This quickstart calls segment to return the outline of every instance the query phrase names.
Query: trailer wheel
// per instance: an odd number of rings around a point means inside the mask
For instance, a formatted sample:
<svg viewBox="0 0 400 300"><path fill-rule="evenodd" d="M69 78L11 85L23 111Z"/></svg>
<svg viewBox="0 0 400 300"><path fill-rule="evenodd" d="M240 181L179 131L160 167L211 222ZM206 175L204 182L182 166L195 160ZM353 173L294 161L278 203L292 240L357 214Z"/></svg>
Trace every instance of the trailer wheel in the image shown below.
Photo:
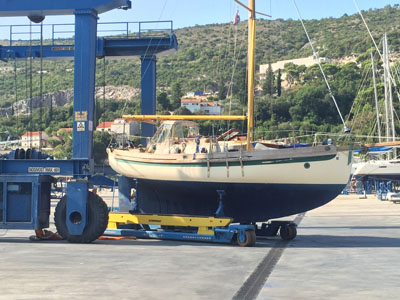
<svg viewBox="0 0 400 300"><path fill-rule="evenodd" d="M97 195L90 192L88 193L87 212L87 223L82 235L70 235L67 227L66 220L66 196L60 199L60 200L56 207L54 215L55 223L57 230L58 234L70 242L75 243L89 243L95 240L102 235L107 227L108 223L108 209L106 203Z"/></svg>
<svg viewBox="0 0 400 300"><path fill-rule="evenodd" d="M239 236L239 234L237 234L237 242L239 246L244 247L250 247L255 245L256 243L256 234L254 230L246 230L245 233L245 239L244 241L240 241Z"/></svg>
<svg viewBox="0 0 400 300"><path fill-rule="evenodd" d="M287 240L285 241L293 240L297 235L297 229L295 224L292 224L288 223L290 224L285 224L281 225L280 230L280 236L282 240Z"/></svg>

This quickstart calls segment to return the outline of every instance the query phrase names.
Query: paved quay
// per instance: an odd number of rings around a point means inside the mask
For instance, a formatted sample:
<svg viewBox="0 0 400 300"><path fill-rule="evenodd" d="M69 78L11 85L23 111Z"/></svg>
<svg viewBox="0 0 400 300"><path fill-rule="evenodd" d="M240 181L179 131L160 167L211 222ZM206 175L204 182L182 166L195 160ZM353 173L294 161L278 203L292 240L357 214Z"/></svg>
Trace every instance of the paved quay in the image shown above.
<svg viewBox="0 0 400 300"><path fill-rule="evenodd" d="M359 195L342 195L327 205L299 216L291 216L300 221L297 238L290 242L284 242L279 239L259 239L256 247L244 248L238 246L154 240L98 240L91 244L70 244L64 241L50 242L30 242L27 237L33 233L29 231L0 230L0 299L177 299L391 299L399 299L400 291L400 205L377 200L375 196L370 196L366 199L359 199ZM54 223L50 229L54 230Z"/></svg>

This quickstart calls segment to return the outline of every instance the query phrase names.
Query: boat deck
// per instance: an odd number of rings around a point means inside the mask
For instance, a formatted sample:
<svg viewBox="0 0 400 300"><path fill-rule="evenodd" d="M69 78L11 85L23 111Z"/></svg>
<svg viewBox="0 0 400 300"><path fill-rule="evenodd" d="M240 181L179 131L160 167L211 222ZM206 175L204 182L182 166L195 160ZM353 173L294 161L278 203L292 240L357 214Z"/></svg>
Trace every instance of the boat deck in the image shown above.
<svg viewBox="0 0 400 300"><path fill-rule="evenodd" d="M258 239L257 247L245 248L237 246L187 242L148 240L99 240L91 244L70 244L64 241L30 242L27 238L32 231L0 230L0 299L181 299L381 299L397 299L400 292L399 280L400 264L400 205L378 200L372 195L365 199L359 199L360 195L342 195L329 204L307 213L303 216L293 216L287 219L300 220L297 239L286 243L278 239ZM111 197L108 193L104 198L111 204ZM54 223L50 229L54 230Z"/></svg>

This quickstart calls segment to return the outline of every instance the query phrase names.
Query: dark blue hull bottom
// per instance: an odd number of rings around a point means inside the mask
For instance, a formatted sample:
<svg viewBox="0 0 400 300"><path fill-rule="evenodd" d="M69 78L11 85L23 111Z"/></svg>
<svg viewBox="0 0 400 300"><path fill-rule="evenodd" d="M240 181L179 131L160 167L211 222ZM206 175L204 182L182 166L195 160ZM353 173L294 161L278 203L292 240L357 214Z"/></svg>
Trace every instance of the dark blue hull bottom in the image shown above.
<svg viewBox="0 0 400 300"><path fill-rule="evenodd" d="M138 179L136 199L140 210L144 213L167 214L180 214L191 215L212 216L216 213L219 203L217 190L224 190L223 210L226 217L231 217L236 222L246 223L251 222L259 222L303 212L322 206L332 200L344 189L345 185L325 185L257 184L219 183L191 182L160 181Z"/></svg>

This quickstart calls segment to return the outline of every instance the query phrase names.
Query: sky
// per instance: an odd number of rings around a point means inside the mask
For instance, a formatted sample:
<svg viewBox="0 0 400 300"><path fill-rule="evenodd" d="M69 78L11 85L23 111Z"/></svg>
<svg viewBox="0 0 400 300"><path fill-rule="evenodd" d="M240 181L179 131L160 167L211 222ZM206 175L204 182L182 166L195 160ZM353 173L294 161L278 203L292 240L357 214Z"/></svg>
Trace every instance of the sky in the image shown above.
<svg viewBox="0 0 400 300"><path fill-rule="evenodd" d="M192 26L219 23L227 23L232 21L235 15L236 10L239 9L240 17L242 21L247 19L248 14L246 10L231 0L132 0L132 9L126 11L120 10L114 10L100 15L99 22L127 22L150 21L172 20L174 29ZM339 17L345 14L355 14L357 10L353 0L295 0L303 19L317 19L329 17ZM296 11L293 4L293 0L256 0L256 10L263 13L271 15L273 19L286 19L291 18L297 20L298 18ZM395 1L389 0L356 0L359 6L363 10L381 8L387 5L392 5L400 3L400 0ZM46 17L44 24L74 23L73 16L59 16L57 17ZM18 18L0 18L0 25L18 24L29 25L29 20L25 17ZM6 28L0 27L0 38L5 35ZM160 29L166 26L161 24L155 24L154 27ZM247 4L247 0L242 1Z"/></svg>

